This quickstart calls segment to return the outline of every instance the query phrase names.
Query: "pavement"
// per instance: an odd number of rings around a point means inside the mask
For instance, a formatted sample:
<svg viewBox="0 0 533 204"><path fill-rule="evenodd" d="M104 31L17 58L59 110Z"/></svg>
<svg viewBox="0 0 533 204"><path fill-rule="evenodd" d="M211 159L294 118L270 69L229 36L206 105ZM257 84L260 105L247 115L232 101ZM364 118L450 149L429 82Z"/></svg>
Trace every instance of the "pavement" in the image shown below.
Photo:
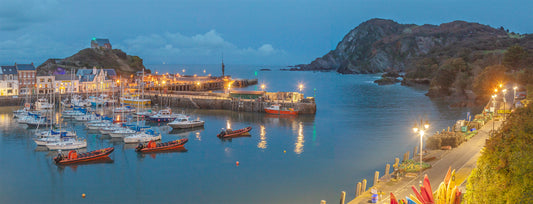
<svg viewBox="0 0 533 204"><path fill-rule="evenodd" d="M461 192L465 193L465 184L467 179L471 172L476 166L477 159L481 156L481 150L484 146L486 141L489 137L489 132L492 130L494 122L494 129L499 129L503 121L493 121L493 120L486 123L483 127L478 130L478 134L459 146L450 150L437 150L430 153L432 155L426 155L426 157L436 156L437 159L429 163L431 164L431 168L424 170L421 175L417 174L417 176L413 178L409 178L404 176L397 179L391 179L387 181L380 181L375 187L378 192L384 192L380 196L378 203L390 203L390 194L392 191L397 199L404 198L410 194L414 194L411 188L414 185L418 190L420 181L423 179L423 175L427 174L430 181L432 190L436 191L443 180L447 172L449 167L456 170L456 184L460 186ZM371 203L371 198L370 187L367 191L358 197L348 202L348 204Z"/></svg>

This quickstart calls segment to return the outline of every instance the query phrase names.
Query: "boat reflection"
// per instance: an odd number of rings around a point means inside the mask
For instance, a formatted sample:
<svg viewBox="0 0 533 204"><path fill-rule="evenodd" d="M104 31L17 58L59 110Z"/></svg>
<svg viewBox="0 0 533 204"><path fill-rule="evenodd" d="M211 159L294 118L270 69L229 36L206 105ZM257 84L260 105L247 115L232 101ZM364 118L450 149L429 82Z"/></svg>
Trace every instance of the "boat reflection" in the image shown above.
<svg viewBox="0 0 533 204"><path fill-rule="evenodd" d="M182 129L173 129L168 133L171 134L178 134L187 133L195 131L202 132L204 129L204 127L192 127L194 128Z"/></svg>
<svg viewBox="0 0 533 204"><path fill-rule="evenodd" d="M57 164L57 167L60 172L64 171L64 169L68 167L72 169L75 173L79 165L80 166L84 166L98 164L109 164L114 163L114 160L108 157L107 157L97 160L80 163L68 164ZM52 162L54 162L53 160Z"/></svg>

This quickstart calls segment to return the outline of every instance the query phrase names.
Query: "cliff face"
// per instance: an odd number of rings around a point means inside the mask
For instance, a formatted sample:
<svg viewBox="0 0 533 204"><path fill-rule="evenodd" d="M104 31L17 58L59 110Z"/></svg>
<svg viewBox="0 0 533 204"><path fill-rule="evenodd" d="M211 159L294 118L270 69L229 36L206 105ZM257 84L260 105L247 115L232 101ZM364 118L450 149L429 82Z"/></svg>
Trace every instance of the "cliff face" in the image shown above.
<svg viewBox="0 0 533 204"><path fill-rule="evenodd" d="M306 65L296 65L303 70L334 70L341 73L350 74L378 73L391 69L404 72L418 58L430 56L439 58L452 57L457 54L457 48L467 48L489 50L504 49L514 42L503 29L496 29L489 26L461 21L456 21L439 25L440 26L430 25L399 24L391 20L377 19L372 19L361 24L347 34L334 50Z"/></svg>
<svg viewBox="0 0 533 204"><path fill-rule="evenodd" d="M142 59L137 56L132 56L128 55L119 49L98 49L86 48L71 56L64 59L50 59L37 67L37 75L50 75L59 67L69 70L75 71L81 68L91 68L93 67L111 69L116 69L117 74L128 77L138 71L142 71L144 67Z"/></svg>

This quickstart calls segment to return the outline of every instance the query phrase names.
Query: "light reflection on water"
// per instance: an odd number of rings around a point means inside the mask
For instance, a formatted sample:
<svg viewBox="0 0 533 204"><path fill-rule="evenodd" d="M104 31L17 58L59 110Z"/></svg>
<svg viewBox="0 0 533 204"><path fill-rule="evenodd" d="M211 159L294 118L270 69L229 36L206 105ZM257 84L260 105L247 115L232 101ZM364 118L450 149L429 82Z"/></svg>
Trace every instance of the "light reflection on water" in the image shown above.
<svg viewBox="0 0 533 204"><path fill-rule="evenodd" d="M440 102L430 100L424 95L425 91L397 85L378 86L370 82L376 77L369 75L341 75L333 73L259 71L258 80L268 84L269 91L297 91L297 85L291 82L301 82L306 85L302 92L311 97L315 92L318 110L316 115L303 115L292 117L218 110L173 109L206 121L204 127L190 130L173 130L162 124L150 124L162 133L163 141L189 138L185 152L171 152L160 154L137 154L134 150L137 144L125 145L121 139L113 139L85 129L82 123L64 122L88 141L87 151L113 146L116 150L110 156L114 163L100 163L61 168L56 166L51 160L58 153L37 149L30 136L35 132L13 122L11 111L19 107L0 107L0 203L103 203L120 202L170 203L176 201L176 197L184 203L316 203L325 199L329 203L338 200L339 191L352 192L357 180L372 178L373 171L383 169L385 164L418 144L418 138L413 136L411 128L414 121L421 115L427 116L435 130L443 129L462 117L466 109L451 109ZM222 128L242 128L252 126L251 136L222 140L216 137ZM246 70L228 66L228 73L238 77L247 78L253 77ZM87 199L81 199L81 193L88 193ZM123 116L135 122L134 118L127 114ZM194 68L188 68L186 73L194 72ZM214 71L207 68L208 73L218 74ZM317 174L328 176L318 179ZM236 168L235 161L240 161L240 165ZM27 192L32 192L32 196L27 196ZM249 90L257 89L252 85Z"/></svg>

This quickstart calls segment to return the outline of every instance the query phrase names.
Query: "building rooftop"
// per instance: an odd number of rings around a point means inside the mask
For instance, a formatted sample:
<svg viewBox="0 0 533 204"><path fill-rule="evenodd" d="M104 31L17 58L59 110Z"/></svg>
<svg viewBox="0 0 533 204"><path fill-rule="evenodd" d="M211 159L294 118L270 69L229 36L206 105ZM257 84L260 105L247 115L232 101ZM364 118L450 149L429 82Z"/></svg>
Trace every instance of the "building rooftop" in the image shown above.
<svg viewBox="0 0 533 204"><path fill-rule="evenodd" d="M1 68L2 74L12 74L16 75L17 74L17 70L15 66L0 66Z"/></svg>
<svg viewBox="0 0 533 204"><path fill-rule="evenodd" d="M16 66L17 70L22 71L35 71L36 68L35 67L33 64L33 63L31 64L15 64L15 68Z"/></svg>

